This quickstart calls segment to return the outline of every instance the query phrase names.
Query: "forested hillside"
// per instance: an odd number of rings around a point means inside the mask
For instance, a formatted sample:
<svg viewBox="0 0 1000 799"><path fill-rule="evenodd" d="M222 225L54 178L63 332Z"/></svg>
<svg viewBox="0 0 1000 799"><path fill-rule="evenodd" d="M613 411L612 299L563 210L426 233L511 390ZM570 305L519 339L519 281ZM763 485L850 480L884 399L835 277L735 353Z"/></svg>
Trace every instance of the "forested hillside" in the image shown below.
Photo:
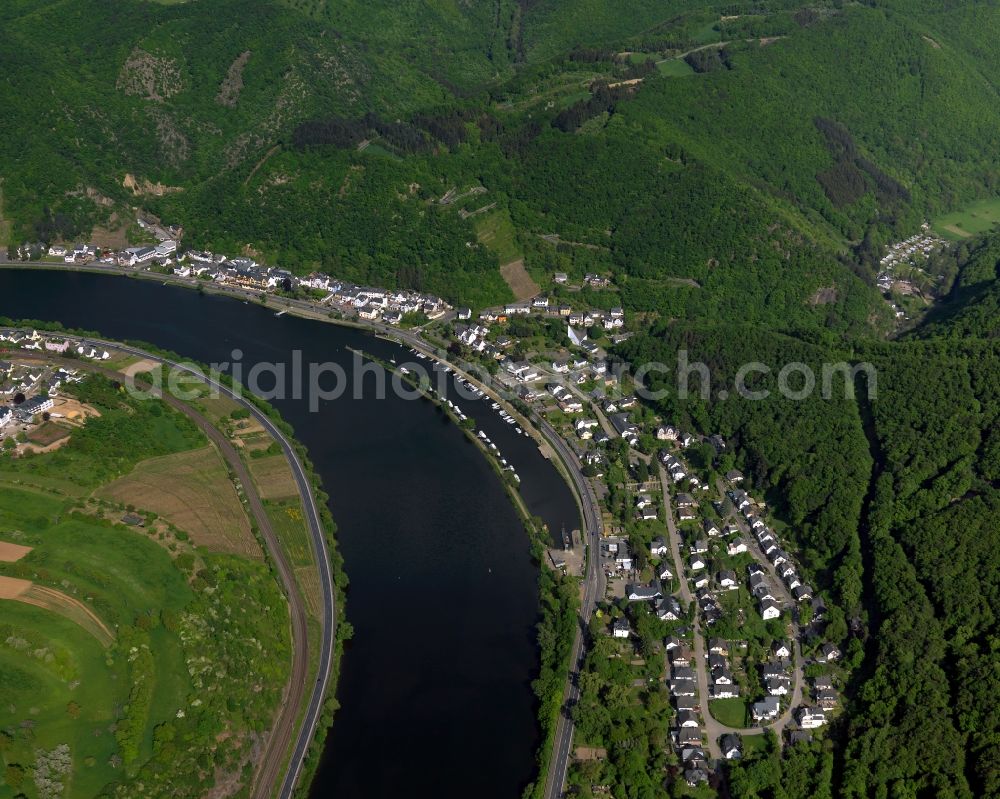
<svg viewBox="0 0 1000 799"><path fill-rule="evenodd" d="M185 243L234 253L245 250L299 271L323 268L357 280L424 288L479 306L509 298L497 264L519 254L542 285L551 271L610 273L625 306L666 317L725 316L766 323L859 330L884 326L883 306L870 287L881 242L911 232L926 215L990 193L998 183L1000 116L994 111L1000 53L986 32L999 21L994 7L960 3L944 10L895 3L872 6L786 0L706 6L687 0L611 4L598 0L499 0L495 3L334 3L323 0L201 0L181 4L126 0L16 0L0 10L4 33L0 167L4 215L12 224L11 241L73 239L98 228L130 235L136 208L185 226ZM500 247L481 232L498 225L510 232ZM541 234L556 234L566 245L541 243Z"/></svg>
<svg viewBox="0 0 1000 799"><path fill-rule="evenodd" d="M805 332L787 335L752 327L672 321L626 343L618 354L633 364L652 359L673 365L680 350L711 368L712 390L705 399L697 377L689 387L693 399L678 398L678 378L671 373L650 384L669 393L658 405L666 417L697 429L718 431L736 444L736 462L762 489L788 527L805 566L843 609L829 615L824 635L844 643L851 698L846 717L823 746L799 746L784 758L767 751L731 769L733 795L754 797L843 796L996 796L1000 790L999 720L992 697L998 686L998 641L1000 470L1000 347L996 334L1000 237L991 237L960 248L960 273L951 297L906 339L880 343ZM775 376L779 367L792 361L808 365L820 379L823 363L871 364L845 396L847 381L835 377L826 399L820 387L804 401L779 396ZM719 388L731 388L739 363L763 362L774 371L749 381L750 391L771 390L766 401L718 397Z"/></svg>

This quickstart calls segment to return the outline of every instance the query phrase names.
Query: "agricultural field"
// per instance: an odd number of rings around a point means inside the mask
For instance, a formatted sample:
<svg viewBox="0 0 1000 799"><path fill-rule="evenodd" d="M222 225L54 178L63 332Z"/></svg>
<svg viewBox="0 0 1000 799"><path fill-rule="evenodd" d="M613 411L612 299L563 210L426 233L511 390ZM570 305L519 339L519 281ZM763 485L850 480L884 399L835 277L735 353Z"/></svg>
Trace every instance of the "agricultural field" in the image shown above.
<svg viewBox="0 0 1000 799"><path fill-rule="evenodd" d="M950 240L960 240L991 231L1000 225L1000 198L993 198L971 204L962 209L937 218L932 221L932 228L938 235Z"/></svg>
<svg viewBox="0 0 1000 799"><path fill-rule="evenodd" d="M298 489L294 479L284 455L271 455L265 457L248 459L250 470L256 482L261 498L267 500L280 500L298 497Z"/></svg>
<svg viewBox="0 0 1000 799"><path fill-rule="evenodd" d="M70 440L56 452L0 458L0 715L0 799L94 799L115 782L124 797L203 797L222 781L240 784L283 691L291 653L285 600L259 549L240 499L219 454L184 417L155 402L134 402L102 378L89 378L73 390L100 413L69 430ZM259 676L252 686L241 676L250 673ZM135 509L126 519L124 505Z"/></svg>
<svg viewBox="0 0 1000 799"><path fill-rule="evenodd" d="M190 535L195 544L213 551L261 558L263 554L251 530L249 522L233 483L219 454L213 445L199 449L153 458L139 463L129 474L102 487L95 492L96 497L129 507L134 507L153 512Z"/></svg>

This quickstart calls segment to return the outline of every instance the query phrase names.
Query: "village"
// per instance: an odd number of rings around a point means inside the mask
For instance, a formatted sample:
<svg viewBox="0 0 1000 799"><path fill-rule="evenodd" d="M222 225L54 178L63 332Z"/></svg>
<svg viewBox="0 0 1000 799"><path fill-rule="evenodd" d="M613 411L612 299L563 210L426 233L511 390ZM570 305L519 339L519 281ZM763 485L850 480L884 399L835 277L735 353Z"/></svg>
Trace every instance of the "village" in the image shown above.
<svg viewBox="0 0 1000 799"><path fill-rule="evenodd" d="M635 381L608 352L631 335L624 308L577 308L543 295L476 312L419 292L362 287L318 272L303 278L250 260L192 251L178 253L176 241L165 238L158 246L106 253L84 245L49 248L48 255L75 264L97 263L120 269L171 271L176 277L280 296L306 292L312 305L385 331L395 325L437 348L442 360L484 369L524 418L542 417L568 445L601 504L601 532L598 556L604 589L590 631L613 642L610 657L635 665L636 684L625 685L639 706L650 674L673 706L668 733L680 772L691 787L710 782L719 762L739 758L762 745L765 731L773 731L786 746L805 741L837 715L843 674L838 646L824 637L827 608L793 554L794 533L776 520L748 477L734 467L738 458L721 435L686 431L659 416L637 396ZM21 403L6 410L6 417L19 423L20 447L40 414L51 414L59 382L73 378L67 373L35 377L14 369L6 385L20 387ZM584 574L584 542L568 534L564 547L549 550L550 565L574 575ZM13 332L12 344L63 355L71 344L56 337ZM74 346L73 357L104 359L107 353L85 344ZM587 274L585 284L605 288L608 277ZM578 737L573 744L579 751L594 749ZM568 276L556 272L551 282L564 285ZM581 761L570 763L571 779ZM0 436L6 426L0 409Z"/></svg>
<svg viewBox="0 0 1000 799"><path fill-rule="evenodd" d="M908 310L898 304L894 297L903 298L913 297L929 302L933 297L935 284L940 278L927 273L923 267L932 255L947 246L947 242L933 234L929 222L923 222L920 232L904 240L892 244L887 247L887 253L881 258L876 281L879 288L887 298L897 319L908 319Z"/></svg>
<svg viewBox="0 0 1000 799"><path fill-rule="evenodd" d="M92 411L65 393L70 386L81 381L83 377L76 368L52 365L41 356L63 356L98 361L107 360L111 355L104 349L55 337L43 336L36 331L0 330L0 346L12 351L21 350L40 355L30 359L11 356L11 361L0 359L0 451L15 455L46 452L57 448L69 438L72 428L81 424Z"/></svg>

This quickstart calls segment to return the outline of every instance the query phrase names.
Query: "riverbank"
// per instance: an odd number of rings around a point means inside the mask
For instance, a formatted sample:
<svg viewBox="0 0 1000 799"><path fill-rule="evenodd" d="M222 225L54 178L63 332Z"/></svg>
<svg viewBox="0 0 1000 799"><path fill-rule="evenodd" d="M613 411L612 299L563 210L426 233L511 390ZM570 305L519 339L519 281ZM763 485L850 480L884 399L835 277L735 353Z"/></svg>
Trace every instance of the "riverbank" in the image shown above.
<svg viewBox="0 0 1000 799"><path fill-rule="evenodd" d="M439 415L390 393L384 400L342 398L310 413L307 402L287 398L274 403L299 432L338 507L339 541L348 565L354 636L349 645L337 699L341 705L321 765L314 796L333 789L352 796L366 779L367 791L391 791L416 782L438 785L439 796L460 796L473 784L481 797L510 797L537 776L533 764L539 727L529 685L539 669L533 629L538 620L538 574L520 540L508 534L520 517L493 481L493 468L470 448L455 449L456 431L442 434L430 420ZM150 339L202 362L223 362L238 345L246 363L282 361L299 349L305 362L337 362L348 371L356 367L347 346L369 350L386 360L407 358L405 347L332 324L327 330L253 303L241 305L141 280L113 280L100 275L11 272L0 274L0 312L62 320L68 326L101 330L118 338ZM550 462L540 456L536 439L514 435L513 425L505 425L485 404L475 415L490 414L481 421L522 475L525 506L556 531L578 525L576 500ZM459 763L428 769L422 729L432 699L433 717L459 731L487 715L495 720L489 729L479 729L474 749L504 750L485 767L472 754L468 737L436 742L435 751L446 745ZM448 620L447 628L459 631L463 655L459 664L418 625L385 624L385 601L410 602L417 595L422 616ZM402 751L392 767L372 770L385 746ZM405 663L385 653L407 651ZM390 726L381 723L387 712L396 720ZM378 731L379 741L358 730Z"/></svg>
<svg viewBox="0 0 1000 799"><path fill-rule="evenodd" d="M248 399L221 382L205 377L178 363L175 356L149 344L144 349L111 341L98 342L112 354L109 361L135 359L141 364L181 370L209 391L225 398L258 424L284 454L304 514L303 525L311 540L317 583L322 589L321 635L313 643L302 585L285 542L280 542L247 463L227 434L187 400L182 400L170 393L153 392L166 403L190 417L218 448L243 487L259 533L289 604L293 649L292 667L284 698L279 706L252 785L251 796L263 798L273 796L290 799L304 776L307 788L309 777L307 754L331 708L327 700L331 688L335 686L345 629L337 625L337 609L343 604L345 581L340 558L330 556L336 549L333 520L323 505L325 497L303 447L290 438L291 430L272 407L255 397ZM61 363L132 383L135 376L78 358L57 357L50 353L24 350L24 357ZM58 327L56 339L81 343L85 340Z"/></svg>

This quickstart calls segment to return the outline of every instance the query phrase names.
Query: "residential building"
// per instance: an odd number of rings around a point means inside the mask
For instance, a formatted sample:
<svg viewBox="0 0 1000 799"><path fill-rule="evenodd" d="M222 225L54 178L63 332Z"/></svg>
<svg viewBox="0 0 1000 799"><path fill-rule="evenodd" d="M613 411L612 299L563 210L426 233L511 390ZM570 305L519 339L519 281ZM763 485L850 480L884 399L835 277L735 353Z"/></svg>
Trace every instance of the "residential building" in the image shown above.
<svg viewBox="0 0 1000 799"><path fill-rule="evenodd" d="M776 697L765 697L765 698L753 704L751 708L751 715L754 721L769 721L777 718L780 712L780 700Z"/></svg>
<svg viewBox="0 0 1000 799"><path fill-rule="evenodd" d="M799 710L797 716L798 725L804 729L814 729L823 726L826 722L825 711L819 707L807 707Z"/></svg>

